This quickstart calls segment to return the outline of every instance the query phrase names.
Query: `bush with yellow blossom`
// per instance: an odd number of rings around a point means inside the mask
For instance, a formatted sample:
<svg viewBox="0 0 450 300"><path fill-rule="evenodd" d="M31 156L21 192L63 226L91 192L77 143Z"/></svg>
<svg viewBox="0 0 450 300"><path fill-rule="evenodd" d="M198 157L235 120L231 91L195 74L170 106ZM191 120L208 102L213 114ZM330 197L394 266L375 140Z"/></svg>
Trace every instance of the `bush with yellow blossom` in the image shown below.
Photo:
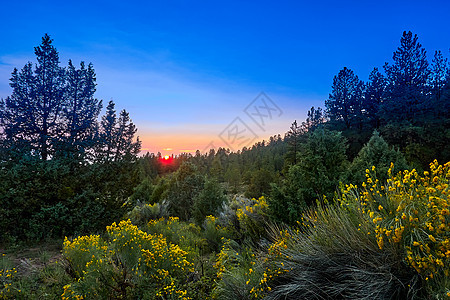
<svg viewBox="0 0 450 300"><path fill-rule="evenodd" d="M70 265L75 281L65 286L62 299L109 299L114 298L177 299L188 299L187 292L183 287L187 277L193 270L193 264L186 259L188 253L175 244L170 243L161 235L145 233L128 220L107 227L107 234L105 238L93 235L76 238L72 241L65 239L63 253Z"/></svg>
<svg viewBox="0 0 450 300"><path fill-rule="evenodd" d="M430 164L430 170L420 173L414 169L392 174L393 164L388 171L388 180L384 184L378 181L375 167L366 170L366 181L363 185L363 190L358 190L355 186L349 185L343 192L343 206L360 210L366 217L367 221L371 226L367 233L375 235L379 249L392 248L403 258L406 263L420 274L430 294L438 298L450 297L450 227L449 200L450 162L440 165L436 160Z"/></svg>
<svg viewBox="0 0 450 300"><path fill-rule="evenodd" d="M16 277L17 269L10 267L8 267L8 263L6 257L5 259L6 254L0 254L0 299L14 299L19 296L21 291L16 287Z"/></svg>
<svg viewBox="0 0 450 300"><path fill-rule="evenodd" d="M286 239L290 237L288 232L284 230L280 232L284 234L284 238L279 239L267 247L267 252L261 252L251 248L238 245L234 240L225 240L221 250L217 255L216 263L214 265L217 271L218 284L213 294L219 299L263 299L272 289L271 285L277 280L280 275L290 271L278 260L281 256L280 248L284 248Z"/></svg>
<svg viewBox="0 0 450 300"><path fill-rule="evenodd" d="M269 219L268 214L268 205L265 197L263 196L257 199L254 198L250 200L246 199L240 203L240 206L236 210L236 215L240 225L244 232L247 238L250 238L255 241L259 240L266 235L266 226Z"/></svg>

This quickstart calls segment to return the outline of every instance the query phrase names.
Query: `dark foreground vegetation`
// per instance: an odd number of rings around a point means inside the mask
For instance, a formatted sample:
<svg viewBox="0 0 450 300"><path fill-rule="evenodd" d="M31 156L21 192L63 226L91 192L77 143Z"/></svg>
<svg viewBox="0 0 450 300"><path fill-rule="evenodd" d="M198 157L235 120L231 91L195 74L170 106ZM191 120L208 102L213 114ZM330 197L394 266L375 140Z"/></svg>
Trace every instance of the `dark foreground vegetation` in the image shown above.
<svg viewBox="0 0 450 300"><path fill-rule="evenodd" d="M76 66L69 60L67 67L61 67L56 49L47 34L35 50L37 64L28 63L20 70L14 69L11 79L12 94L0 103L0 299L275 299L445 299L450 297L450 252L449 199L450 161L450 152L450 66L440 51L436 52L430 65L425 50L411 32L404 32L392 62L372 71L367 82L362 82L352 70L344 68L335 76L329 98L325 102L325 110L312 107L303 123L294 122L285 136L278 135L235 153L222 148L205 153L185 154L166 160L159 154L149 154L139 157L140 142L135 137L136 129L125 109L118 113L112 100L101 115L103 102L95 98L95 73L92 64Z"/></svg>

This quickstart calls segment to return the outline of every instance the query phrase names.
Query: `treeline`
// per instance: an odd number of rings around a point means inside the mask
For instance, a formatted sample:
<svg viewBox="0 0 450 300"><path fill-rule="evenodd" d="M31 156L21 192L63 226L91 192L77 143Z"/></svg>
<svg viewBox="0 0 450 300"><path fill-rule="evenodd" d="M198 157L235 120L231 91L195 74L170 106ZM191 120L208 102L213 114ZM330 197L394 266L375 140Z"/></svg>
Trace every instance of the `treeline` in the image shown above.
<svg viewBox="0 0 450 300"><path fill-rule="evenodd" d="M383 179L391 163L395 162L395 171L410 168L422 170L435 158L441 161L449 161L450 127L450 67L448 61L440 51L436 51L430 64L427 59L425 50L418 41L418 37L410 32L404 32L400 40L400 45L393 55L393 62L384 64L382 73L377 67L370 73L368 82L364 82L351 70L345 67L334 77L330 95L325 102L325 109L311 107L305 121L300 124L295 120L284 137L278 135L236 152L221 148L202 155L199 151L194 155L183 154L176 158L176 165L188 161L197 167L197 173L216 179L230 194L244 193L249 199L267 195L273 216L276 220L292 223L296 221L303 210L319 200L332 199L340 183L363 182L365 178L364 170L374 165L378 168ZM153 168L148 157L144 157L141 162L149 169L157 170L159 161L154 159ZM165 173L160 169L153 175Z"/></svg>
<svg viewBox="0 0 450 300"><path fill-rule="evenodd" d="M416 167L426 168L428 162L435 158L439 160L447 161L450 156L448 145L449 141L450 89L450 70L448 61L440 51L436 51L430 63L427 59L426 51L418 41L418 37L410 32L403 32L398 49L393 54L393 64L385 63L383 67L384 74L377 67L370 73L368 82L364 82L351 70L347 68L342 69L333 79L332 91L325 103L328 127L334 130L342 131L349 142L348 154L351 159L355 156L371 134L374 129L378 130L388 143L397 147L404 153L408 161Z"/></svg>
<svg viewBox="0 0 450 300"><path fill-rule="evenodd" d="M0 101L0 153L1 165L0 206L2 237L37 238L67 235L98 230L132 210L139 217L147 205L156 205L146 218L171 215L178 216L182 220L195 220L199 225L208 214L217 215L221 209L224 196L243 195L251 199L266 196L272 219L290 224L296 222L303 210L319 201L332 200L340 182L362 182L365 178L364 170L375 164L383 175L393 161L397 170L411 168L422 169L435 158L441 161L449 161L449 128L450 66L442 53L438 50L429 64L425 50L411 32L404 32L391 64L386 62L382 70L375 68L365 83L350 69L344 68L334 77L330 95L324 109L312 107L303 123L293 122L285 136L277 135L236 152L221 148L204 153L184 154L164 160L159 153L137 157L141 143L134 137L136 129L125 109L117 115L113 101L109 102L105 113L100 117L102 102L94 97L96 82L93 66L82 63L77 69L70 60L67 67L60 67L58 55L49 36L44 36L41 45L35 48L38 64L27 63L21 71L14 69L11 79L12 95Z"/></svg>

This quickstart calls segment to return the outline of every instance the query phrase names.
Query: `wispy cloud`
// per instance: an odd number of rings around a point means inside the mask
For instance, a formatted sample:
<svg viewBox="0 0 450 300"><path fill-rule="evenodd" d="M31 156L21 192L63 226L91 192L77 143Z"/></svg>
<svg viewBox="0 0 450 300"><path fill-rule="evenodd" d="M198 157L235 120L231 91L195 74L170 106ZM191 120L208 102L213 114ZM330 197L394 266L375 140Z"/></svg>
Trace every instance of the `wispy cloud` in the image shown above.
<svg viewBox="0 0 450 300"><path fill-rule="evenodd" d="M117 110L126 109L139 129L138 134L143 142L143 151L155 152L159 151L177 153L201 150L212 142L217 147L227 147L219 135L238 116L256 133L257 140L268 139L271 135L284 134L295 119L302 121L306 116L306 111L313 105L320 105L324 101L317 95L299 96L271 86L267 88L215 77L208 74L183 68L161 56L157 59L147 54L137 53L145 62L146 68L136 65L136 58L130 58L128 53L113 63L109 60L103 60L100 54L90 57L96 70L98 86L96 96L104 101L115 100ZM263 89L284 112L281 117L270 121L262 131L243 111ZM21 68L30 58L22 56L2 56L0 60L0 94L3 98L11 92L7 83L14 66ZM70 52L60 59L64 67ZM74 63L80 63L74 59Z"/></svg>

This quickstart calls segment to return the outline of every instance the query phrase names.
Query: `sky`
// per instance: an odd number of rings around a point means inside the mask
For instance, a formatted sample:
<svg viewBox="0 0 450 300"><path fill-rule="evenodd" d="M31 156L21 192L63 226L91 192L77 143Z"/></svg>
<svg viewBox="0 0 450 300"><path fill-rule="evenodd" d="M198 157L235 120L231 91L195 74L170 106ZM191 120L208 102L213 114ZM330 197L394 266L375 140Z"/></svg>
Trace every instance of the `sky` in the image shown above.
<svg viewBox="0 0 450 300"><path fill-rule="evenodd" d="M54 40L54 45L59 52L61 65L65 67L70 58L76 65L83 61L93 63L98 83L96 97L103 100L105 106L110 99L114 100L117 110L126 109L138 128L138 134L142 142L142 152L160 152L164 155L226 146L234 151L277 134L285 135L294 120L302 122L311 106L323 107L330 91L333 78L343 67L351 68L365 82L374 67L382 68L385 62L390 63L403 31L410 30L419 36L420 43L426 48L430 62L435 50L443 50L444 56L449 57L450 25L448 21L450 1L194 1L169 0L165 1L45 1L3 1L2 6L0 50L0 97L10 96L9 78L14 67L22 68L27 61L35 62L34 47L40 44L42 36L47 32Z"/></svg>

